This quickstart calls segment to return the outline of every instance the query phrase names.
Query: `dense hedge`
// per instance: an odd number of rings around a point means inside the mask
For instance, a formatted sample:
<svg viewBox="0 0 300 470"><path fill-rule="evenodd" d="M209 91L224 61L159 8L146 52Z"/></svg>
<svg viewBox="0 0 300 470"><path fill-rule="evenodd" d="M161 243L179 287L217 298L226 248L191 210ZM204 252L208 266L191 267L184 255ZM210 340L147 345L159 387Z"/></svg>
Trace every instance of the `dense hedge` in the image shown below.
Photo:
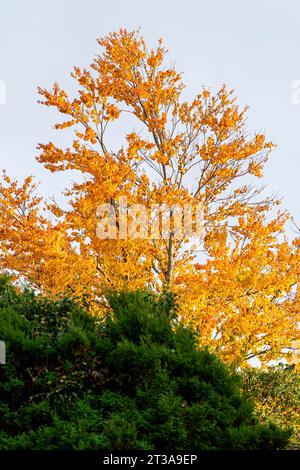
<svg viewBox="0 0 300 470"><path fill-rule="evenodd" d="M70 300L55 302L37 297L31 292L18 293L3 279L0 286L0 338L7 342L7 364L0 367L0 449L7 449L233 449L266 449L282 448L287 444L289 433L271 425L261 426L253 415L251 404L241 396L239 381L217 358L206 351L197 351L195 334L174 321L174 310L171 297L166 295L158 299L146 293L122 293L111 297L113 314L100 323Z"/></svg>

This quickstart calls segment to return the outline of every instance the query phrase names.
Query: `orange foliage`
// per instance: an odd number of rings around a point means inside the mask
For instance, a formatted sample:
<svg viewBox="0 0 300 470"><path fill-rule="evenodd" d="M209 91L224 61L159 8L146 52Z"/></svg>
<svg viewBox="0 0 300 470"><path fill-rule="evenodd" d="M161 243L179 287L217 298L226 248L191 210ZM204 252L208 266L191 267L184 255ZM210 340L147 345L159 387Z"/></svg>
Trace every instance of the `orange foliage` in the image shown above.
<svg viewBox="0 0 300 470"><path fill-rule="evenodd" d="M73 135L69 148L63 149L51 142L39 145L38 161L51 172L77 170L82 176L82 182L73 185L64 192L70 207L65 211L53 204L46 204L34 194L36 187L29 177L22 186L5 175L0 187L1 267L13 271L16 277L23 277L48 296L68 293L87 298L97 311L105 305L105 289L171 288L178 293L182 316L187 323L191 323L201 332L201 342L215 350L228 362L242 367L252 356L258 356L264 364L283 355L282 348L289 348L299 335L299 297L297 293L299 278L299 240L289 244L284 235L284 226L289 215L280 212L272 218L270 212L279 201L263 197L261 188L247 184L250 175L260 177L273 146L261 133L250 137L245 130L245 109L240 110L231 91L224 86L215 94L205 88L190 102L182 100L183 76L164 64L166 51L160 40L157 49L149 50L138 33L121 30L97 41L103 50L88 70L74 69L72 76L78 84L78 95L72 99L56 83L51 90L39 89L43 105L55 107L66 119L54 126L58 129L72 129ZM117 206L120 196L126 196L128 204L140 203L149 209L152 204L189 204L193 209L201 203L204 214L205 237L204 247L192 245L187 238L175 239L171 230L168 239L131 239L101 240L96 235L97 207L103 202ZM122 122L129 115L135 119L135 130L129 129L122 146L112 150L108 149L106 136L116 120Z"/></svg>

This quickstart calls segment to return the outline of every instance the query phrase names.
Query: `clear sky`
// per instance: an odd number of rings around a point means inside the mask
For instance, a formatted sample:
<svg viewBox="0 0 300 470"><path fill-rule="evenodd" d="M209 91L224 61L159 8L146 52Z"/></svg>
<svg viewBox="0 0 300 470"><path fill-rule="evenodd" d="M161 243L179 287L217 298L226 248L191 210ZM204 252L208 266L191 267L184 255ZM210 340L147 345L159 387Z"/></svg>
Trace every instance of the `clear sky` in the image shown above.
<svg viewBox="0 0 300 470"><path fill-rule="evenodd" d="M300 3L296 0L254 0L247 2L236 0L147 0L52 0L48 2L36 0L11 0L1 4L0 17L0 101L6 86L6 104L0 104L0 167L6 168L11 175L21 178L29 174L36 174L43 183L40 190L51 195L67 185L66 176L52 175L45 171L34 159L38 142L47 142L56 136L51 127L56 120L56 113L37 104L37 86L49 87L55 80L70 90L73 85L68 75L74 65L87 67L99 50L95 39L121 27L129 29L141 28L141 32L152 47L160 36L170 50L170 62L176 62L177 70L184 71L188 95L192 96L204 85L215 89L224 83L235 89L240 105L250 105L248 126L250 130L264 131L269 139L274 141L278 146L267 166L264 179L270 190L274 190L284 198L284 204L300 224L299 184L300 166L300 104L292 102L292 84L300 78Z"/></svg>

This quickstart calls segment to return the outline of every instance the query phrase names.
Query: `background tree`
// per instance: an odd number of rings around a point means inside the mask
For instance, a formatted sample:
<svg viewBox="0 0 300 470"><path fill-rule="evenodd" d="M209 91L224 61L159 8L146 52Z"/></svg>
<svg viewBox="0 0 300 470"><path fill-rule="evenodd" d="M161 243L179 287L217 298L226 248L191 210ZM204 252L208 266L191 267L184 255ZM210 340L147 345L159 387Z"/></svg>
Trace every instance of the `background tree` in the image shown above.
<svg viewBox="0 0 300 470"><path fill-rule="evenodd" d="M263 363L282 356L282 348L288 348L298 335L299 305L296 292L299 280L299 243L288 244L284 234L284 225L289 216L285 212L270 213L279 202L272 197L263 197L263 188L249 183L249 176L259 178L273 146L262 134L249 135L245 126L245 109L240 110L233 96L224 86L214 95L206 88L190 102L184 100L182 76L164 63L166 51L160 40L157 48L149 50L138 33L121 30L98 41L103 51L95 59L89 70L74 68L72 75L78 85L78 95L72 98L56 83L51 90L39 89L44 106L54 106L66 119L54 126L58 129L71 129L73 133L69 148L64 149L51 142L39 145L38 161L52 172L74 170L82 176L82 181L67 188L65 194L69 209L63 210L55 204L46 205L51 218L38 212L42 202L33 196L30 180L20 186L6 178L2 186L1 219L1 266L27 279L44 293L56 295L70 291L94 304L93 310L107 306L105 298L106 289L168 288L178 293L182 318L201 332L201 342L217 350L222 357L237 366L242 365L251 357L259 355ZM205 237L203 247L186 236L175 237L173 225L165 239L99 239L96 234L97 208L101 203L111 203L117 208L120 196L126 196L128 204L141 203L149 210L152 204L180 205L189 204L193 211L201 204L204 215ZM129 126L122 142L110 150L108 144L109 130L118 124Z"/></svg>
<svg viewBox="0 0 300 470"><path fill-rule="evenodd" d="M255 402L255 411L261 422L264 423L272 422L286 429L292 429L293 433L290 442L290 448L295 449L300 449L300 378L293 368L281 365L272 367L263 371L253 368L248 368L244 370L242 374L243 382L243 391L246 396Z"/></svg>

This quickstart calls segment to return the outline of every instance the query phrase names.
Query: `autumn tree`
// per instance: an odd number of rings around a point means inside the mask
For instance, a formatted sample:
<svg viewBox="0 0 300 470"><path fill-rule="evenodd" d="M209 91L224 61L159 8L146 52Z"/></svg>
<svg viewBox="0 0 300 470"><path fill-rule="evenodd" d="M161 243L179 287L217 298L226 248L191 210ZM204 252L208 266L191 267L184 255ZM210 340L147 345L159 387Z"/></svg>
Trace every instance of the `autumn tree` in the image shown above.
<svg viewBox="0 0 300 470"><path fill-rule="evenodd" d="M253 357L259 357L264 364L284 356L298 336L299 304L297 293L299 278L299 241L289 243L285 235L285 224L289 217L282 209L274 215L274 208L280 201L265 195L263 187L255 185L252 180L260 178L273 146L262 134L250 135L246 128L246 109L239 108L232 92L223 86L216 94L205 88L191 101L184 100L182 75L165 63L166 52L161 40L156 48L150 50L138 33L121 30L97 41L102 50L88 69L74 68L72 75L78 86L78 95L72 98L56 83L51 90L39 89L42 104L56 108L65 118L54 127L70 132L70 147L62 148L51 142L40 144L37 160L52 172L77 171L82 180L69 186L64 193L69 208L63 210L58 204L44 202L34 195L34 184L30 178L20 185L5 175L1 190L1 263L3 269L12 270L15 275L27 279L47 295L57 295L70 292L89 301L92 311L101 312L107 308L105 297L107 289L115 290L149 288L156 290L171 289L178 294L182 318L200 331L202 343L217 351L228 362L240 367ZM166 206L173 216L173 206L189 207L193 216L200 206L203 213L204 241L191 238L185 231L175 237L174 220L166 236L155 238L148 231L145 238L120 236L120 199L125 197L129 206L140 204L150 212L153 206ZM97 234L97 208L102 204L111 204L116 212L116 238L101 239ZM120 129L120 140L113 149L109 147L110 132ZM124 124L128 126L128 131L122 135Z"/></svg>

